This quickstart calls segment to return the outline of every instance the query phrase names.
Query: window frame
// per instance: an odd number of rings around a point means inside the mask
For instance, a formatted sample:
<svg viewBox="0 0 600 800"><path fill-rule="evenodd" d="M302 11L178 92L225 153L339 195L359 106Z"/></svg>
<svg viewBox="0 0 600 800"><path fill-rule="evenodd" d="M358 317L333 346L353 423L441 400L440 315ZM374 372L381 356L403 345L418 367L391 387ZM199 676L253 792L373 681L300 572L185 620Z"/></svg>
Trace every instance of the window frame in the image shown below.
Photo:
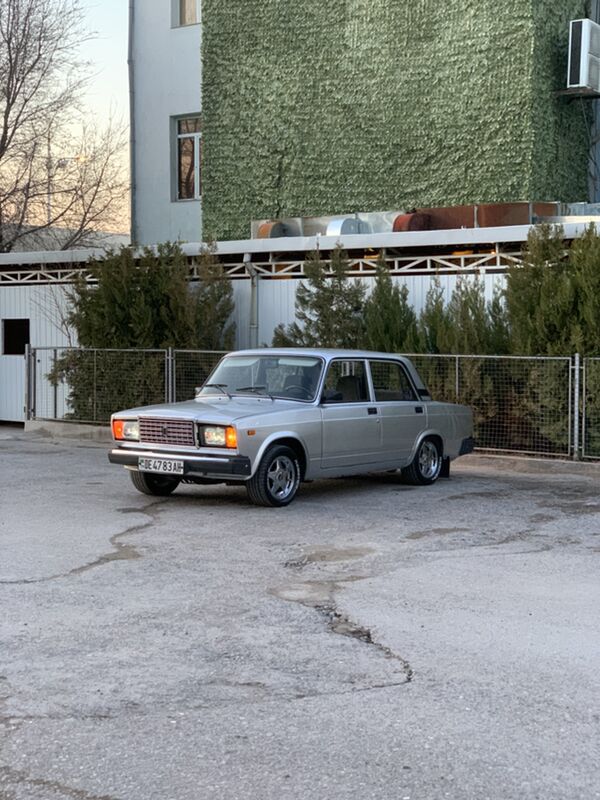
<svg viewBox="0 0 600 800"><path fill-rule="evenodd" d="M320 392L320 401L323 405L334 406L369 404L373 402L373 386L372 386L370 369L368 365L368 358L362 357L337 357L330 360L324 371L323 380ZM339 363L359 363L363 366L365 386L367 395L366 399L352 400L328 400L324 399L324 395L329 372L334 365Z"/></svg>
<svg viewBox="0 0 600 800"><path fill-rule="evenodd" d="M192 0L195 5L195 11L196 21L186 23L182 22L181 5L184 0L171 0L171 28L188 28L194 25L201 25L201 0Z"/></svg>
<svg viewBox="0 0 600 800"><path fill-rule="evenodd" d="M172 202L180 203L197 202L202 200L202 116L201 112L179 115L171 117L172 182ZM181 139L193 139L194 174L194 197L180 197L180 143ZM186 120L199 120L201 130L189 133L179 133L179 124Z"/></svg>
<svg viewBox="0 0 600 800"><path fill-rule="evenodd" d="M367 358L371 390L373 399L376 404L421 402L421 397L409 371L403 363L395 359L377 358ZM377 392L371 368L371 363L384 363L396 365L404 375L413 393L413 398L409 400L396 399L382 400L377 399Z"/></svg>

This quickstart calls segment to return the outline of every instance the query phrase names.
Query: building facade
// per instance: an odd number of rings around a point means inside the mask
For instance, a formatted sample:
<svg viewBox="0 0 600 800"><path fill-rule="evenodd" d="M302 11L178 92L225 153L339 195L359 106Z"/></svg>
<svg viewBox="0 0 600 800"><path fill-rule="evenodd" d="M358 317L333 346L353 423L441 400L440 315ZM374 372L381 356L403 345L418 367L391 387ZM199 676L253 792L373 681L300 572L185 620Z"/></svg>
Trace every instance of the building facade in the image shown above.
<svg viewBox="0 0 600 800"><path fill-rule="evenodd" d="M233 239L248 236L250 220L428 206L526 200L573 201L587 199L589 128L581 104L558 94L566 85L569 21L591 12L586 0L446 0L301 0L293 4L272 0L203 0L204 189L203 194L204 230L216 239Z"/></svg>
<svg viewBox="0 0 600 800"><path fill-rule="evenodd" d="M162 0L158 2L135 0L131 3L129 39L132 201L132 241L139 244L151 244L164 241L197 241L201 240L202 200L201 152L202 142L201 59L201 0Z"/></svg>

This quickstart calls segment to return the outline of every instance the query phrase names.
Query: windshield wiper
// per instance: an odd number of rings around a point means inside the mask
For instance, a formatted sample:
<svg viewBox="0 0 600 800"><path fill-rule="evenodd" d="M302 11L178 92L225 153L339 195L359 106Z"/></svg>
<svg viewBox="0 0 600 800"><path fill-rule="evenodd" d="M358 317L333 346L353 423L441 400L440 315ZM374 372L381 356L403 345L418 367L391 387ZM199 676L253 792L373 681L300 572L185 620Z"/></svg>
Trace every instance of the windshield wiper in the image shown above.
<svg viewBox="0 0 600 800"><path fill-rule="evenodd" d="M232 399L232 395L227 390L227 384L215 383L211 383L209 384L205 384L201 389L208 388L214 388L218 389L230 399Z"/></svg>
<svg viewBox="0 0 600 800"><path fill-rule="evenodd" d="M270 397L270 399L274 400L274 397L267 391L266 386L249 386L245 387L238 387L234 390L237 392L249 392L266 396Z"/></svg>

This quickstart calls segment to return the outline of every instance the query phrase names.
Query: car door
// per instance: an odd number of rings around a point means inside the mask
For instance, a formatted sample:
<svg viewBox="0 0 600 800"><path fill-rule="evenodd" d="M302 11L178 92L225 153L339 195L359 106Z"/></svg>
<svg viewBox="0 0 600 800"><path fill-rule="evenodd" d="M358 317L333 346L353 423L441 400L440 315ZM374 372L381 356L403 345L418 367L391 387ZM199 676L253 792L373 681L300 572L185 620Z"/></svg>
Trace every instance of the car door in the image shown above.
<svg viewBox="0 0 600 800"><path fill-rule="evenodd" d="M375 405L371 401L365 360L355 359L337 359L330 363L326 376L321 406L322 422L322 468L344 472L344 468L374 464L381 459L381 429L380 418Z"/></svg>
<svg viewBox="0 0 600 800"><path fill-rule="evenodd" d="M382 444L381 449L382 460L389 462L400 460L406 461L412 455L416 441L427 426L427 407L419 398L406 370L401 362L390 359L369 359L369 366L375 399L381 421Z"/></svg>

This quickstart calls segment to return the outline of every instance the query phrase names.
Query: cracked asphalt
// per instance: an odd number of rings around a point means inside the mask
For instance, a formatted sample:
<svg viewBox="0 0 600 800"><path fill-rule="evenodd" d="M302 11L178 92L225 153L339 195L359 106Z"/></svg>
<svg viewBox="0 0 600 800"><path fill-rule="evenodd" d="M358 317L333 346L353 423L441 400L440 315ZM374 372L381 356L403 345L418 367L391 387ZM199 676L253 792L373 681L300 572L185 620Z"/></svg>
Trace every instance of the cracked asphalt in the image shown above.
<svg viewBox="0 0 600 800"><path fill-rule="evenodd" d="M243 488L183 486L171 499L152 498L136 493L123 469L108 465L105 445L50 439L0 427L0 800L383 800L592 800L600 797L600 466L472 457L456 462L450 479L422 489L405 486L389 475L308 484L286 510L249 506Z"/></svg>

